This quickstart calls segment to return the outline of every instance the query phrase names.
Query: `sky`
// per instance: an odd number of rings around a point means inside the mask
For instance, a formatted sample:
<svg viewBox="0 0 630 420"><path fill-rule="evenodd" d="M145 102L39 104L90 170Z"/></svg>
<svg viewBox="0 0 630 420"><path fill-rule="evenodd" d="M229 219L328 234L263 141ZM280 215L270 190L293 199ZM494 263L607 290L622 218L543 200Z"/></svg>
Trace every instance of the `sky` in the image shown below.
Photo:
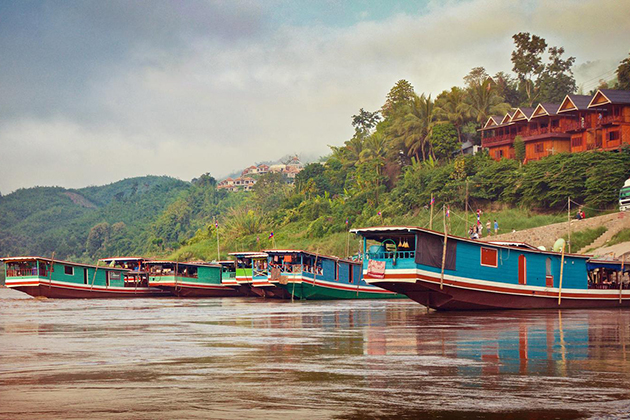
<svg viewBox="0 0 630 420"><path fill-rule="evenodd" d="M351 117L361 109L379 110L392 86L401 78L410 81L416 92L437 96L442 90L463 85L463 77L474 67L483 65L490 74L511 70L512 34L526 31L544 37L550 46L561 46L577 60L573 70L577 81L587 91L597 86L599 78L611 78L620 61L630 54L630 1L610 0L501 1L489 0L436 1L430 0L293 0L240 1L126 0L0 0L0 192L5 195L17 189L38 186L59 186L71 188L106 184L134 176L167 175L188 180L208 172L218 179L250 165L295 153L309 161L330 153L329 145L340 146L352 136Z"/></svg>

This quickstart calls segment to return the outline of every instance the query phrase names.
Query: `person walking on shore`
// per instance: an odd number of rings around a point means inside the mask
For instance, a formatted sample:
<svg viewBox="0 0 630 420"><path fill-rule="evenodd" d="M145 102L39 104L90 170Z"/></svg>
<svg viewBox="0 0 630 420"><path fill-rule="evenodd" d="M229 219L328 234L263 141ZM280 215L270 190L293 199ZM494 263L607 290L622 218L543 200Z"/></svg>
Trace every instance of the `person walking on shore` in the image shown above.
<svg viewBox="0 0 630 420"><path fill-rule="evenodd" d="M499 225L496 219L494 221L494 234L496 235L498 234L499 226Z"/></svg>

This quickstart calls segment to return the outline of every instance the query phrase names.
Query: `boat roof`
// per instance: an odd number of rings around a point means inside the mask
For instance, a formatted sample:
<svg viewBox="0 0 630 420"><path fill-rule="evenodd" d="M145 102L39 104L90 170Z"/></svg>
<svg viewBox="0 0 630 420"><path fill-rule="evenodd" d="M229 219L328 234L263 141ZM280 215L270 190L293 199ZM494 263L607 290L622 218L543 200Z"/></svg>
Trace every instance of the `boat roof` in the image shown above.
<svg viewBox="0 0 630 420"><path fill-rule="evenodd" d="M149 261L151 260L143 257L111 257L109 258L102 258L97 261L109 262L113 262L112 261L116 262L129 261Z"/></svg>
<svg viewBox="0 0 630 420"><path fill-rule="evenodd" d="M235 252L227 254L237 257L254 258L266 258L268 255L264 252Z"/></svg>
<svg viewBox="0 0 630 420"><path fill-rule="evenodd" d="M630 265L624 261L619 260L590 258L587 262L587 269L590 270L597 268L604 268L611 269L617 271L621 271L623 265L623 272L630 272Z"/></svg>
<svg viewBox="0 0 630 420"><path fill-rule="evenodd" d="M165 260L161 261L150 260L152 261L146 261L146 265L170 264L171 264L183 266L201 266L220 267L220 265L218 264L205 262L201 261L193 262L187 262L169 261Z"/></svg>
<svg viewBox="0 0 630 420"><path fill-rule="evenodd" d="M68 265L84 267L90 267L102 269L121 271L131 271L124 268L116 267L100 266L96 265L79 263L55 259L54 260L50 258L33 256L19 256L17 257L12 257L0 258L0 262L8 263L9 262L25 262L40 261L49 262L53 261L57 263Z"/></svg>
<svg viewBox="0 0 630 420"><path fill-rule="evenodd" d="M280 249L274 249L272 250L265 250L264 252L268 253L269 255L273 255L274 253L279 254L287 254L300 253L322 258L326 258L332 260L355 264L359 264L362 262L349 259L342 258L335 256L328 255L302 250Z"/></svg>
<svg viewBox="0 0 630 420"><path fill-rule="evenodd" d="M504 241L481 241L483 242L487 242L493 244L509 246L515 247L524 248L535 250L539 250L539 248L524 242Z"/></svg>
<svg viewBox="0 0 630 420"><path fill-rule="evenodd" d="M424 228L411 226L382 226L380 227L350 229L350 232L360 235L368 239L376 240L381 242L386 239L397 235L402 236L422 232L444 237L444 233ZM510 242L506 244L502 244L497 242L489 242L465 238L450 234L447 237L463 242L473 243L477 245L488 245L496 247L510 249L517 248L529 252L554 255L560 255L560 252L548 251L544 251L529 245L526 247L514 245L515 244L524 244L519 242ZM577 258L590 259L593 255L573 254L565 253L565 256Z"/></svg>

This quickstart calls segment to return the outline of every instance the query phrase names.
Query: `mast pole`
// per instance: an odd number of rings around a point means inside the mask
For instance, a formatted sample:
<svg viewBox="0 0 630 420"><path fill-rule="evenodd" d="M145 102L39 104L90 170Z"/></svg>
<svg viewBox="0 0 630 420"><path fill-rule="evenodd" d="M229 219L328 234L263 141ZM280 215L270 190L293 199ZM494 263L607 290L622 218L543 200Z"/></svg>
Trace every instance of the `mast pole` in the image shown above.
<svg viewBox="0 0 630 420"><path fill-rule="evenodd" d="M571 253L571 200L569 196L568 198L568 245L569 253Z"/></svg>
<svg viewBox="0 0 630 420"><path fill-rule="evenodd" d="M562 249L561 262L560 273L559 286L558 305L561 305L561 295L562 291L563 275L564 262L565 252L565 244L563 244Z"/></svg>
<svg viewBox="0 0 630 420"><path fill-rule="evenodd" d="M434 195L435 194L431 193L430 210L430 214L429 229L432 230L433 211L434 209Z"/></svg>
<svg viewBox="0 0 630 420"><path fill-rule="evenodd" d="M441 268L440 285L440 289L443 289L444 275L445 266L445 262L447 247L448 234L446 222L446 208L444 204L443 206L443 220L444 234L443 251Z"/></svg>

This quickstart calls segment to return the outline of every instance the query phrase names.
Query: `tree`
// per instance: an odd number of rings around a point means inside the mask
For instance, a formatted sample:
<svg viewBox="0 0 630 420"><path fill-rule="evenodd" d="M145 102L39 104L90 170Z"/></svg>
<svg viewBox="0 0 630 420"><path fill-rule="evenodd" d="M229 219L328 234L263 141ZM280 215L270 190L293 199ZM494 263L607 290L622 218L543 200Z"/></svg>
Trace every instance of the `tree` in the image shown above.
<svg viewBox="0 0 630 420"><path fill-rule="evenodd" d="M504 72L497 72L492 78L495 84L497 94L502 97L503 97L505 102L509 103L513 108L518 108L522 101L518 88L518 81L508 74Z"/></svg>
<svg viewBox="0 0 630 420"><path fill-rule="evenodd" d="M377 125L381 118L378 111L372 112L366 111L361 107L359 114L352 116L352 125L355 129L355 134L361 134L361 137L364 137L370 134L371 130Z"/></svg>
<svg viewBox="0 0 630 420"><path fill-rule="evenodd" d="M576 83L571 68L575 61L575 57L570 57L565 60L561 58L565 48L549 47L550 62L546 65L537 82L538 88L540 92L540 101L545 102L560 103L566 95L576 91Z"/></svg>
<svg viewBox="0 0 630 420"><path fill-rule="evenodd" d="M466 102L466 94L464 90L458 87L452 87L450 91L444 91L436 100L436 115L439 121L452 123L456 131L458 141L461 142L461 131L462 127L470 116L470 107Z"/></svg>
<svg viewBox="0 0 630 420"><path fill-rule="evenodd" d="M434 102L431 99L430 94L428 97L423 94L420 96L414 95L413 101L405 107L392 123L392 129L396 138L402 141L407 150L408 156L415 156L418 161L422 153L422 161L426 160L427 154L431 152L430 145L428 138L436 119Z"/></svg>
<svg viewBox="0 0 630 420"><path fill-rule="evenodd" d="M523 136L517 135L514 140L513 144L515 152L515 157L517 161L521 164L522 164L526 156L526 150L524 141L522 137Z"/></svg>
<svg viewBox="0 0 630 420"><path fill-rule="evenodd" d="M441 159L441 158L448 159L452 157L453 153L457 151L460 146L460 144L457 131L452 123L443 123L434 125L430 138L431 146L436 158Z"/></svg>
<svg viewBox="0 0 630 420"><path fill-rule="evenodd" d="M490 77L486 71L484 67L475 67L469 72L470 73L463 78L467 88L471 88L473 86L479 85L486 81Z"/></svg>
<svg viewBox="0 0 630 420"><path fill-rule="evenodd" d="M630 56L622 61L616 71L618 82L617 88L623 90L630 90Z"/></svg>
<svg viewBox="0 0 630 420"><path fill-rule="evenodd" d="M276 210L279 207L282 200L287 194L289 189L285 181L284 174L270 172L261 176L253 186L253 201L257 204L259 208L269 212Z"/></svg>
<svg viewBox="0 0 630 420"><path fill-rule="evenodd" d="M542 54L546 51L547 44L544 39L536 35L531 35L527 32L521 32L512 36L516 46L516 50L512 52L511 60L513 64L513 70L516 74L520 83L521 89L525 92L527 103L532 106L538 95L535 86L534 78L538 78L543 71L545 67L542 61Z"/></svg>
<svg viewBox="0 0 630 420"><path fill-rule="evenodd" d="M471 109L471 113L476 116L476 120L480 124L484 123L490 116L503 114L508 111L511 107L502 97L498 95L494 83L491 79L486 79L484 82L478 85L473 85L468 91L467 99Z"/></svg>
<svg viewBox="0 0 630 420"><path fill-rule="evenodd" d="M394 86L386 96L386 101L381 110L381 114L386 118L391 116L401 108L409 104L413 101L415 94L413 86L406 80L400 79Z"/></svg>
<svg viewBox="0 0 630 420"><path fill-rule="evenodd" d="M110 225L106 222L102 222L92 227L89 232L86 244L86 250L90 256L95 256L99 250L103 248L107 243L109 239L110 233Z"/></svg>

